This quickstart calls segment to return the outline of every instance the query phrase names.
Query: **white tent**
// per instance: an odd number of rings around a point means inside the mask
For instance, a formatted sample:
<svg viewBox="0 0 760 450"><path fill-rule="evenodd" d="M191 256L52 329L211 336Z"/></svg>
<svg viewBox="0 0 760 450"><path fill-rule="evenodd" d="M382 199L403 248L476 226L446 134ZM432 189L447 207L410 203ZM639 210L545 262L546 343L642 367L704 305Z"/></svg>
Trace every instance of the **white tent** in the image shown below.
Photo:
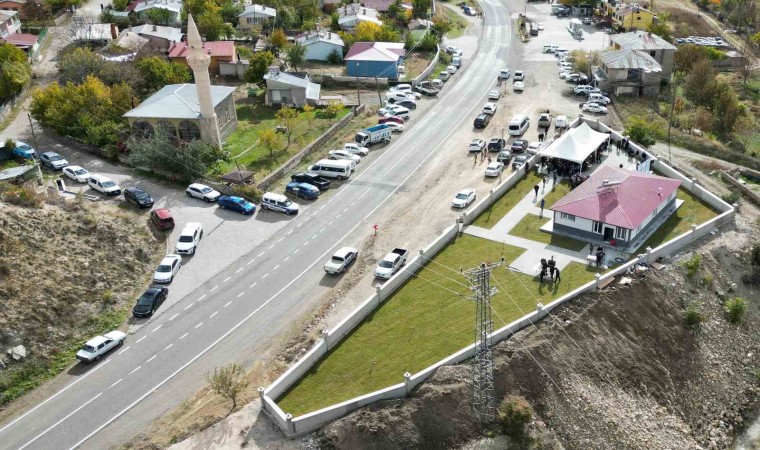
<svg viewBox="0 0 760 450"><path fill-rule="evenodd" d="M580 164L603 143L609 139L609 134L596 132L583 121L578 127L572 128L551 144L539 152L540 156L551 158L556 158L571 161Z"/></svg>

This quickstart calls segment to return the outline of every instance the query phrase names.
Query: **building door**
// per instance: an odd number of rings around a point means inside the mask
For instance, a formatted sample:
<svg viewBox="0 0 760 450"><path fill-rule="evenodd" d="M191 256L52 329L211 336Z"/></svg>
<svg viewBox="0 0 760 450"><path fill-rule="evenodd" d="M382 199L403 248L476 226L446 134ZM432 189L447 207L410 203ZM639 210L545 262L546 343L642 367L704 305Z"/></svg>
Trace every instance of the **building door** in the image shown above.
<svg viewBox="0 0 760 450"><path fill-rule="evenodd" d="M614 235L614 228L605 227L604 229L603 240L605 241L609 241L613 239Z"/></svg>

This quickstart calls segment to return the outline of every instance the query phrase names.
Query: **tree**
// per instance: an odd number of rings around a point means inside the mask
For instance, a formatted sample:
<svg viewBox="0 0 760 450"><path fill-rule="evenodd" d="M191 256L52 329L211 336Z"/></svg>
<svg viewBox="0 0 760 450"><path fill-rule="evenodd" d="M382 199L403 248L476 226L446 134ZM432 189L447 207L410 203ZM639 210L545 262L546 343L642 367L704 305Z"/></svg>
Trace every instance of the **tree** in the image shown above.
<svg viewBox="0 0 760 450"><path fill-rule="evenodd" d="M86 48L74 48L72 51L66 52L59 56L57 64L61 82L66 83L71 82L77 84L81 84L89 75L98 76L108 62L90 49Z"/></svg>
<svg viewBox="0 0 760 450"><path fill-rule="evenodd" d="M629 117L626 122L625 131L631 140L647 148L655 144L655 138L657 135L659 130L657 125L645 117L634 115Z"/></svg>
<svg viewBox="0 0 760 450"><path fill-rule="evenodd" d="M715 71L710 61L705 58L694 63L689 74L686 79L684 86L684 93L687 98L696 104L710 107L715 97Z"/></svg>
<svg viewBox="0 0 760 450"><path fill-rule="evenodd" d="M130 164L136 167L142 167L169 175L175 175L188 181L204 176L221 162L227 159L226 154L217 148L199 140L194 140L178 147L173 143L172 136L157 127L155 132L145 137L133 135L126 144L130 151L129 158Z"/></svg>
<svg viewBox="0 0 760 450"><path fill-rule="evenodd" d="M286 131L288 146L291 144L291 135L293 130L297 125L299 119L297 111L293 108L285 106L280 108L275 115L278 120L286 127Z"/></svg>
<svg viewBox="0 0 760 450"><path fill-rule="evenodd" d="M732 132L737 119L745 114L745 107L740 102L735 92L729 84L721 79L714 83L715 87L715 94L713 106L714 117L716 118L716 131L725 136Z"/></svg>
<svg viewBox="0 0 760 450"><path fill-rule="evenodd" d="M234 363L220 368L215 368L213 373L206 373L206 379L210 388L223 397L232 401L232 407L230 412L236 408L237 400L241 392L248 386L249 382L243 369L239 364Z"/></svg>
<svg viewBox="0 0 760 450"><path fill-rule="evenodd" d="M437 16L432 19L433 23L431 27L431 31L437 36L441 38L448 32L452 30L452 25L449 21Z"/></svg>
<svg viewBox="0 0 760 450"><path fill-rule="evenodd" d="M2 150L6 160L11 160L14 158L13 153L13 151L16 147L16 142L12 138L8 138L4 143Z"/></svg>
<svg viewBox="0 0 760 450"><path fill-rule="evenodd" d="M377 34L379 33L381 29L380 25L378 25L372 22L361 22L356 26L354 36L354 42L375 42Z"/></svg>
<svg viewBox="0 0 760 450"><path fill-rule="evenodd" d="M173 21L173 13L168 10L160 8L150 8L146 13L148 21L152 24L166 26L170 25Z"/></svg>
<svg viewBox="0 0 760 450"><path fill-rule="evenodd" d="M308 127L310 130L312 127L312 122L314 118L314 116L315 108L312 106L307 104L303 106L302 110L304 114L306 119L307 119Z"/></svg>
<svg viewBox="0 0 760 450"><path fill-rule="evenodd" d="M746 148L755 138L756 134L757 124L754 118L751 114L747 114L738 118L734 124L733 131L737 140L743 144Z"/></svg>
<svg viewBox="0 0 760 450"><path fill-rule="evenodd" d="M299 42L297 42L288 48L287 53L287 57L288 61L293 68L297 71L299 65L302 66L305 60L306 47Z"/></svg>
<svg viewBox="0 0 760 450"><path fill-rule="evenodd" d="M374 41L381 42L397 42L401 40L400 35L398 31L393 27L389 25L382 25L375 35Z"/></svg>
<svg viewBox="0 0 760 450"><path fill-rule="evenodd" d="M677 70L683 73L689 73L694 64L702 60L706 59L706 55L699 46L692 44L688 44L679 46L674 55L674 63L676 70Z"/></svg>
<svg viewBox="0 0 760 450"><path fill-rule="evenodd" d="M665 20L662 20L659 16L660 14L658 13L658 20L651 22L647 28L647 31L660 37L669 42L672 41L671 33L670 28Z"/></svg>
<svg viewBox="0 0 760 450"><path fill-rule="evenodd" d="M275 60L274 56L270 51L256 52L251 58L249 67L244 76L244 80L249 83L260 83L267 72L269 67Z"/></svg>
<svg viewBox="0 0 760 450"><path fill-rule="evenodd" d="M327 58L327 62L331 64L340 64L342 61L342 55L337 49L333 49L328 55Z"/></svg>
<svg viewBox="0 0 760 450"><path fill-rule="evenodd" d="M144 88L146 92L151 92L160 89L169 84L178 84L187 82L191 80L191 74L188 67L178 62L170 62L158 56L152 56L138 60L136 66L144 76L145 80Z"/></svg>
<svg viewBox="0 0 760 450"><path fill-rule="evenodd" d="M21 91L26 84L31 80L31 68L28 62L28 57L23 51L11 44L3 43L0 46L0 79L3 79L0 83L0 99L12 98Z"/></svg>
<svg viewBox="0 0 760 450"><path fill-rule="evenodd" d="M499 406L498 413L498 419L504 433L512 438L520 440L526 436L527 427L533 419L533 409L524 397L520 396L512 395L504 399Z"/></svg>
<svg viewBox="0 0 760 450"><path fill-rule="evenodd" d="M263 148L269 151L269 156L273 157L274 150L280 146L280 140L278 134L274 130L270 129L264 129L259 133L258 138L259 142Z"/></svg>
<svg viewBox="0 0 760 450"><path fill-rule="evenodd" d="M200 35L206 38L207 41L216 41L224 34L224 22L219 12L204 11L198 18L197 21L198 30Z"/></svg>
<svg viewBox="0 0 760 450"><path fill-rule="evenodd" d="M287 37L285 33L282 29L278 28L273 31L269 37L269 42L278 52L285 48L288 42Z"/></svg>
<svg viewBox="0 0 760 450"><path fill-rule="evenodd" d="M335 101L330 101L325 109L325 115L332 119L336 117L342 110L344 106L341 102Z"/></svg>
<svg viewBox="0 0 760 450"><path fill-rule="evenodd" d="M430 0L412 0L412 16L415 18L427 18L431 3Z"/></svg>

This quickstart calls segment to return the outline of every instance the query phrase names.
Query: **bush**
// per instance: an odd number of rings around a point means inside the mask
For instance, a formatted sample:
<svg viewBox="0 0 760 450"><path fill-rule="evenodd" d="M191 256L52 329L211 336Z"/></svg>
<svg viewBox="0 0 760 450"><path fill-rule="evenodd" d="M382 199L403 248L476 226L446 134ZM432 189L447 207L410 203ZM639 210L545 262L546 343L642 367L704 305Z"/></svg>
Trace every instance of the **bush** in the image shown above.
<svg viewBox="0 0 760 450"><path fill-rule="evenodd" d="M0 189L2 192L2 199L4 202L18 206L32 208L40 208L42 205L42 200L38 198L33 188L22 186L13 186L7 185L7 188Z"/></svg>
<svg viewBox="0 0 760 450"><path fill-rule="evenodd" d="M747 304L746 300L740 297L734 297L727 301L724 307L724 313L727 320L733 324L737 324L741 322L746 314L747 308Z"/></svg>
<svg viewBox="0 0 760 450"><path fill-rule="evenodd" d="M695 253L687 260L683 264L687 271L687 277L691 278L695 275L698 270L701 263L701 256L699 253Z"/></svg>
<svg viewBox="0 0 760 450"><path fill-rule="evenodd" d="M340 64L342 61L342 56L338 51L337 49L333 49L328 55L326 61L331 64Z"/></svg>
<svg viewBox="0 0 760 450"><path fill-rule="evenodd" d="M699 311L699 305L695 303L691 303L684 311L684 319L685 325L689 328L694 329L698 328L705 319L703 314Z"/></svg>
<svg viewBox="0 0 760 450"><path fill-rule="evenodd" d="M721 196L722 200L729 204L734 204L738 202L740 200L741 196L737 191L732 191L728 194L725 194Z"/></svg>
<svg viewBox="0 0 760 450"><path fill-rule="evenodd" d="M532 420L534 412L531 406L524 397L520 396L512 395L504 399L499 406L498 413L498 419L504 433L509 436L516 439L524 438L526 434L526 427Z"/></svg>
<svg viewBox="0 0 760 450"><path fill-rule="evenodd" d="M701 281L701 284L704 286L709 286L712 284L713 280L713 276L711 274L708 274L704 275Z"/></svg>
<svg viewBox="0 0 760 450"><path fill-rule="evenodd" d="M262 196L262 192L256 186L252 185L233 185L231 188L234 194L238 196L243 197L250 201L260 202Z"/></svg>

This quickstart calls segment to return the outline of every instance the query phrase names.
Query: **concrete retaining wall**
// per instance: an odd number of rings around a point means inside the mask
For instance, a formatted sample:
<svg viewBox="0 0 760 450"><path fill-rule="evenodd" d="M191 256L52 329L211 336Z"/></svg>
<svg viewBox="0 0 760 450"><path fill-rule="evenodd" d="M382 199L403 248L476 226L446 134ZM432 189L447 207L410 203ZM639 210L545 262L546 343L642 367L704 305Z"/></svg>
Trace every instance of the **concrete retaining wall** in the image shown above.
<svg viewBox="0 0 760 450"><path fill-rule="evenodd" d="M741 192L745 196L758 206L760 206L760 195L739 182L734 176L725 171L720 172L722 179L730 184Z"/></svg>
<svg viewBox="0 0 760 450"><path fill-rule="evenodd" d="M423 72L414 79L410 84L415 85L421 81L425 80L429 75L435 68L439 60L441 50L440 45L437 45L437 50L434 57L431 62Z"/></svg>

